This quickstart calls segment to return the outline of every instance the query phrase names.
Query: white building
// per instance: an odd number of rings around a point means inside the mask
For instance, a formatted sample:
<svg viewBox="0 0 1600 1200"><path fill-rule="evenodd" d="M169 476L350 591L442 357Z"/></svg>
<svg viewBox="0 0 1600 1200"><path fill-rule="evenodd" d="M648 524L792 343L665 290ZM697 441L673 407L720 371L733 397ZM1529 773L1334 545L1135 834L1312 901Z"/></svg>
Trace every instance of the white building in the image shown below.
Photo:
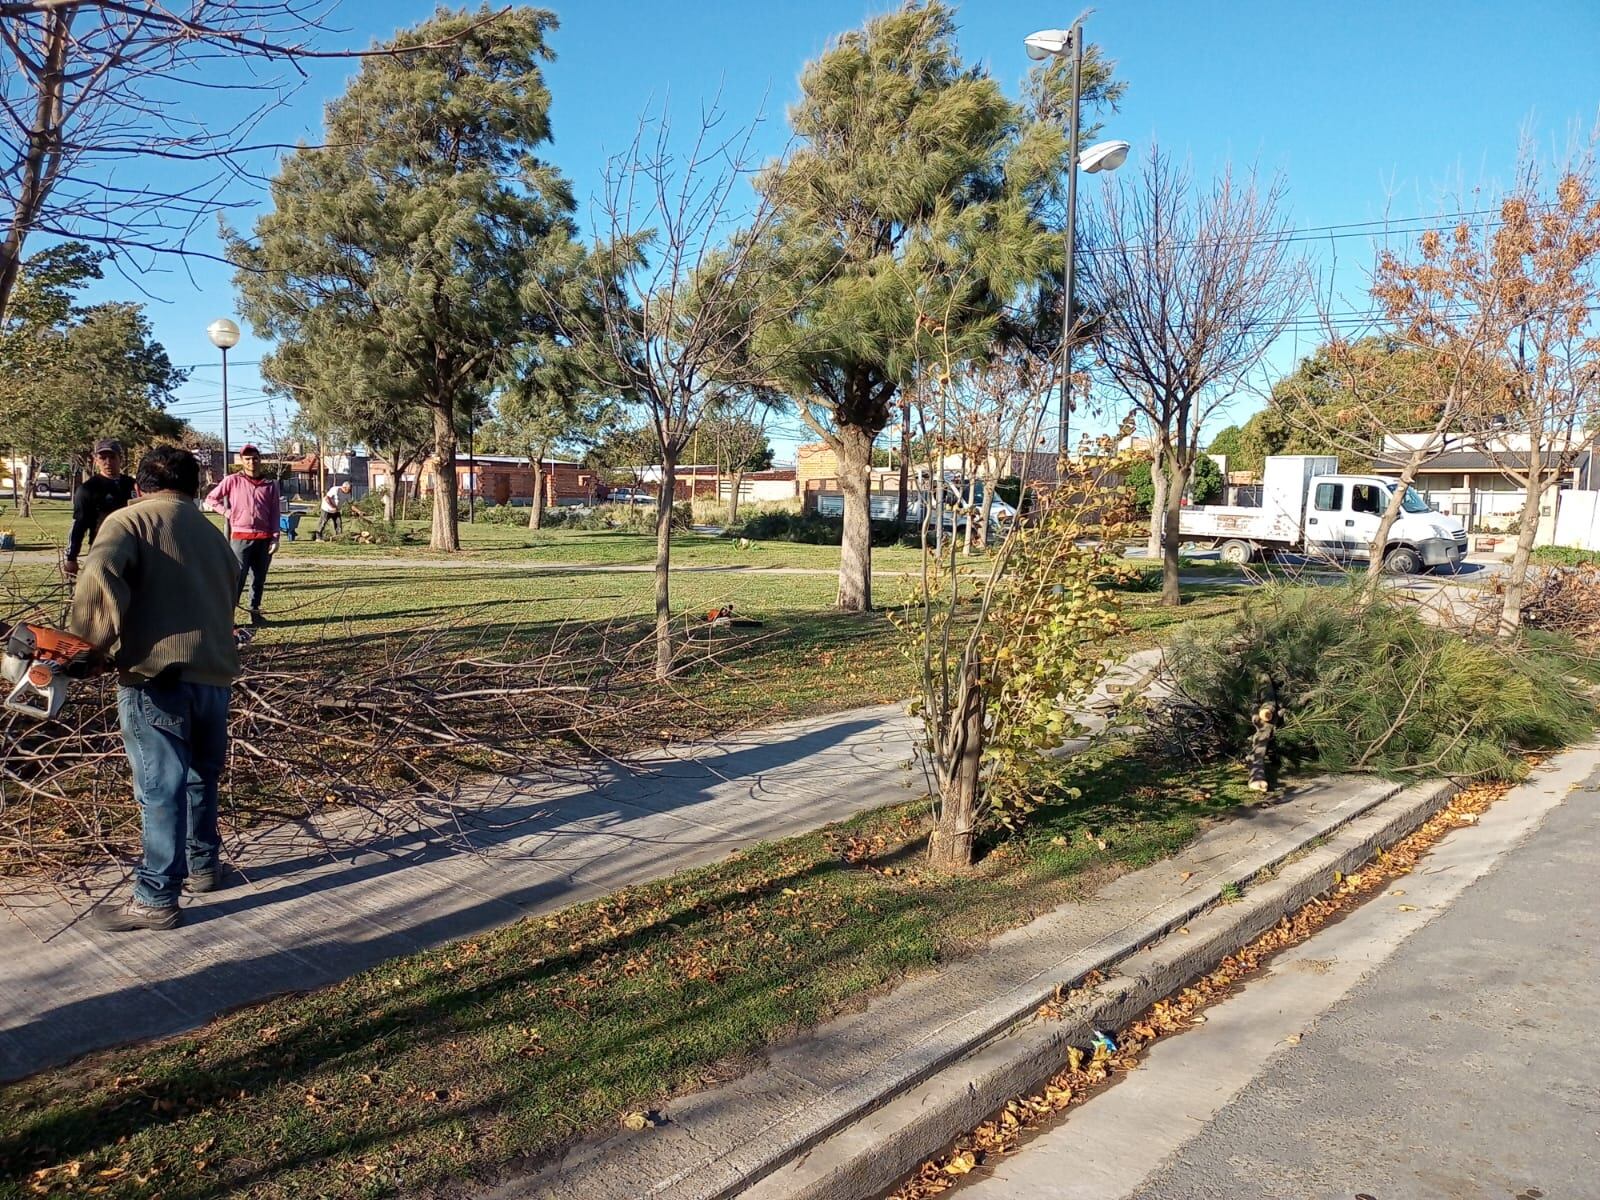
<svg viewBox="0 0 1600 1200"><path fill-rule="evenodd" d="M1508 434L1491 439L1451 438L1419 468L1414 485L1440 510L1462 518L1470 534L1485 538L1510 534L1519 518L1525 501L1525 490L1511 473L1527 468L1532 441L1528 434ZM1556 544L1557 519L1563 496L1568 492L1586 492L1600 484L1594 433L1583 433L1551 439L1548 453L1571 454L1571 460L1554 490L1542 502L1537 544ZM1386 435L1383 450L1375 464L1382 473L1395 473L1403 468L1414 449L1427 443L1430 434Z"/></svg>

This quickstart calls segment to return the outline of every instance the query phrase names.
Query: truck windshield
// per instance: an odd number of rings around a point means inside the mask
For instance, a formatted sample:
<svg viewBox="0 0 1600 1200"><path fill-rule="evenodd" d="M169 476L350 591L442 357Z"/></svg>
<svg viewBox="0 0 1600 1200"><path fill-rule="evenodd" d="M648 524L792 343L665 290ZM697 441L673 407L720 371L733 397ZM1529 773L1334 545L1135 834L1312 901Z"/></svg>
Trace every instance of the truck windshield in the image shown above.
<svg viewBox="0 0 1600 1200"><path fill-rule="evenodd" d="M1411 514L1418 514L1432 512L1431 508L1415 489L1408 486L1402 501L1402 508L1404 512Z"/></svg>

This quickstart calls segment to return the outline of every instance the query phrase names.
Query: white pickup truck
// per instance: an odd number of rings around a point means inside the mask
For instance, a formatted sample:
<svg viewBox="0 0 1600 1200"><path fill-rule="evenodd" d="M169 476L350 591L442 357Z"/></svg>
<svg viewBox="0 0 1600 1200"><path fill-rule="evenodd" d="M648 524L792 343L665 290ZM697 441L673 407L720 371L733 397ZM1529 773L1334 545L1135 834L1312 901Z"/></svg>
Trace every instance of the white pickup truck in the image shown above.
<svg viewBox="0 0 1600 1200"><path fill-rule="evenodd" d="M1336 457L1289 455L1266 457L1259 506L1189 506L1179 515L1182 541L1220 550L1223 561L1242 565L1269 551L1293 551L1310 557L1347 561L1368 561L1381 515L1392 498L1396 481L1374 475L1339 474ZM1399 517L1390 528L1382 556L1386 569L1396 573L1419 573L1434 567L1458 564L1466 554L1467 534L1460 519L1434 511L1413 489L1407 488Z"/></svg>

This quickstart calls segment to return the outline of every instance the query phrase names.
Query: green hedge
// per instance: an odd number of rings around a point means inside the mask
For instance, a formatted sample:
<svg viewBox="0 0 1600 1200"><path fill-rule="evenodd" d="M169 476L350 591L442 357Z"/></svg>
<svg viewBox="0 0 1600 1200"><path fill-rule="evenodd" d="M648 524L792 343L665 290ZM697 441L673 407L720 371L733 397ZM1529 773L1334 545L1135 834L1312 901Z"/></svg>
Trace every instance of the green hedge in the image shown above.
<svg viewBox="0 0 1600 1200"><path fill-rule="evenodd" d="M843 518L816 514L773 511L758 514L725 532L724 536L745 538L755 541L778 541L818 545L842 545ZM876 546L919 545L920 533L915 527L904 532L896 522L874 521L872 525L872 544Z"/></svg>
<svg viewBox="0 0 1600 1200"><path fill-rule="evenodd" d="M1600 564L1600 552L1584 550L1568 547L1542 546L1533 548L1530 554L1530 563L1539 566L1561 566L1574 567Z"/></svg>

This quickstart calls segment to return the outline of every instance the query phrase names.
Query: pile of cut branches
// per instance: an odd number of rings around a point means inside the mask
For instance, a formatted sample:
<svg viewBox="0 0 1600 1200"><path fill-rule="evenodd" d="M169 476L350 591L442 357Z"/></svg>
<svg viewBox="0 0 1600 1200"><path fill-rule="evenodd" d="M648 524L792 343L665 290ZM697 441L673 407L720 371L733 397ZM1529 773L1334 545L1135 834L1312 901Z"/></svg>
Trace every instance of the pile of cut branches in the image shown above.
<svg viewBox="0 0 1600 1200"><path fill-rule="evenodd" d="M1600 566L1588 564L1570 567L1556 567L1531 573L1524 602L1523 617L1526 624L1536 628L1583 637L1600 634Z"/></svg>
<svg viewBox="0 0 1600 1200"><path fill-rule="evenodd" d="M474 772L550 773L604 756L596 747L620 743L662 693L652 681L653 633L640 622L562 625L530 649L527 632L506 634L485 615L483 638L473 639L467 617L387 637L327 636L315 641L252 644L242 652L244 672L233 688L229 761L222 780L224 834L271 823L295 822L306 835L346 847L368 845L397 829L425 827L448 836L465 783ZM9 712L0 717L0 874L20 885L130 858L138 845L138 818L118 729L114 677L75 682L69 703L56 720L41 722ZM0 621L49 620L61 611L59 592L29 597L0 596Z"/></svg>
<svg viewBox="0 0 1600 1200"><path fill-rule="evenodd" d="M1568 679L1573 665L1561 655L1508 646L1447 629L1388 599L1363 604L1359 595L1326 588L1291 590L1269 587L1252 594L1239 616L1217 626L1180 636L1166 657L1177 702L1170 710L1169 739L1203 760L1247 753L1265 684L1284 711L1276 740L1286 763L1328 771L1368 772L1394 778L1440 775L1513 780L1526 770L1525 752L1560 747L1590 734L1596 722L1596 708Z"/></svg>

